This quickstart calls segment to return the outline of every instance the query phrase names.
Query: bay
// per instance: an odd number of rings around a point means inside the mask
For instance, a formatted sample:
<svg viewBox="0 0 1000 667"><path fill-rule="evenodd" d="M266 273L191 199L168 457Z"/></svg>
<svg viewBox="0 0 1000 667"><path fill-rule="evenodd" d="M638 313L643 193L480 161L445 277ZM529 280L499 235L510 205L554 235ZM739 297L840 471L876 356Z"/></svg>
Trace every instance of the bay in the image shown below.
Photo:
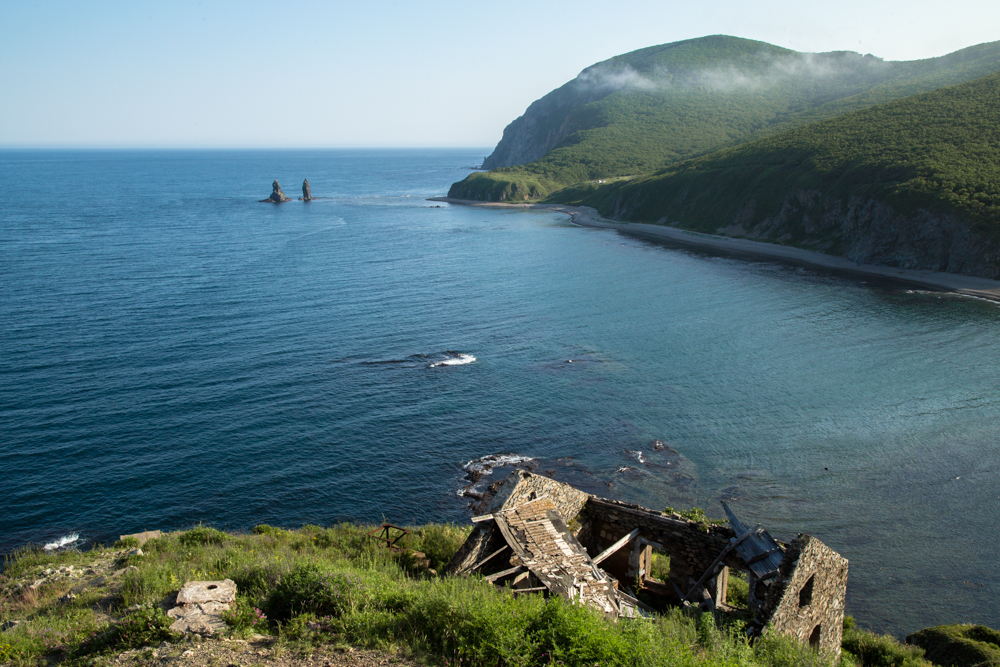
<svg viewBox="0 0 1000 667"><path fill-rule="evenodd" d="M658 508L699 506L719 517L723 499L745 520L764 523L779 539L808 531L851 560L848 609L864 626L901 635L938 623L969 621L1000 627L997 551L1000 528L1000 403L997 305L756 260L711 255L573 225L553 212L471 208L430 202L488 152L480 149L371 151L8 151L0 153L0 401L1 551L78 533L82 545L145 529L181 529L200 522L231 529L389 519L397 523L468 520L468 463L502 453L593 492ZM306 176L318 201L262 204L275 177L292 197ZM478 481L478 489L506 473L499 468Z"/></svg>

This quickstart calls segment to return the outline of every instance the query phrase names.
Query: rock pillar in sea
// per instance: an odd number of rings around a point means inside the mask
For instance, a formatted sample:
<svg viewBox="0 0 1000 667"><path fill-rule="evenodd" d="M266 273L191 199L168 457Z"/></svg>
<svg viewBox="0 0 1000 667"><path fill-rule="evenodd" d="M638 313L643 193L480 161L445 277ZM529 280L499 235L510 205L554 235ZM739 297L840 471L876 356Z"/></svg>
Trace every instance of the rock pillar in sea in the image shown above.
<svg viewBox="0 0 1000 667"><path fill-rule="evenodd" d="M302 196L300 199L304 201L308 201L312 200L311 192L311 188L308 179L305 179L302 186Z"/></svg>
<svg viewBox="0 0 1000 667"><path fill-rule="evenodd" d="M277 180L274 180L272 186L272 192L269 198L260 201L260 202L279 203L290 201L283 192Z"/></svg>

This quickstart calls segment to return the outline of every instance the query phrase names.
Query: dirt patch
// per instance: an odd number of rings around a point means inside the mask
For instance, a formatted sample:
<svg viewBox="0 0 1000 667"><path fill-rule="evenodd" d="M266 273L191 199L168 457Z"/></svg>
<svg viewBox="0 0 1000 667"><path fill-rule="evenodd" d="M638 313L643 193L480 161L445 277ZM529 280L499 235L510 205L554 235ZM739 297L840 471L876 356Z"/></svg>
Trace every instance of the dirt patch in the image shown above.
<svg viewBox="0 0 1000 667"><path fill-rule="evenodd" d="M383 651L373 651L350 648L319 647L305 652L294 646L279 643L274 638L262 638L251 640L209 640L199 643L162 644L158 647L130 650L110 660L109 664L131 667L358 667L384 667L389 666L420 667L420 663Z"/></svg>

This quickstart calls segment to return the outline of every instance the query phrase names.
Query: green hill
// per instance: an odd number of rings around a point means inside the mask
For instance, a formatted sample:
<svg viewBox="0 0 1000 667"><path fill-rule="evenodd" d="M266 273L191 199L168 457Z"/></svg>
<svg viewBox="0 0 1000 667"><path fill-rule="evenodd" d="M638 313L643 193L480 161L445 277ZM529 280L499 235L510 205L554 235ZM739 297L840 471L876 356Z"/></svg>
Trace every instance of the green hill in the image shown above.
<svg viewBox="0 0 1000 667"><path fill-rule="evenodd" d="M583 184L557 192L551 200L594 206L605 215L627 220L657 222L695 230L787 244L845 256L860 262L1000 278L1000 73L873 107L665 167L650 175L603 185Z"/></svg>
<svg viewBox="0 0 1000 667"><path fill-rule="evenodd" d="M806 54L755 41L725 36L712 36L637 50L588 67L575 79L537 101L505 129L503 139L483 166L493 171L473 174L452 186L448 196L489 201L537 200L563 187L591 180L646 173L666 165L837 115L1000 71L1000 42L972 47L940 58L907 62L885 62L873 56L846 52Z"/></svg>

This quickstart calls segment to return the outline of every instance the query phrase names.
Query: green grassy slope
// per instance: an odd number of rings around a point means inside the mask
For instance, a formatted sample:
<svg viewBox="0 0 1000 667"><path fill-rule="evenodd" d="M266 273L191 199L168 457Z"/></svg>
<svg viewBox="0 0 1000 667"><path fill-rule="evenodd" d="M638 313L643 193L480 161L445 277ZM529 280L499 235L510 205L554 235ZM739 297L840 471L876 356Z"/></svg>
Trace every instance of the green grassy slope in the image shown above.
<svg viewBox="0 0 1000 667"><path fill-rule="evenodd" d="M449 197L493 201L537 200L563 187L591 180L645 173L668 164L862 108L960 82L1000 70L1000 42L977 46L940 58L909 62L887 62L853 53L802 54L759 42L724 36L713 36L645 49L613 58L585 70L579 77L533 104L525 115L510 124L494 154L510 161L519 156L515 144L560 136L549 152L532 162L474 174L451 187Z"/></svg>
<svg viewBox="0 0 1000 667"><path fill-rule="evenodd" d="M143 545L141 555L122 542L114 548L79 552L25 551L8 560L0 579L0 619L12 625L0 632L0 664L26 666L57 664L84 667L123 664L118 655L131 648L156 647L160 655L145 653L145 665L180 658L192 640L169 631L172 621L160 607L187 581L232 579L237 587L235 607L227 613L224 639L263 636L265 650L247 656L262 664L315 664L312 653L352 646L402 652L426 664L447 667L612 667L832 667L809 648L773 634L749 645L738 619L717 626L712 614L696 615L676 608L654 618L611 622L590 607L499 589L480 577L442 577L427 569L424 554L434 568L449 560L469 532L467 527L432 525L411 528L405 550L394 554L367 537L372 527L346 524L330 528L307 526L296 532L260 525L250 534L231 534L204 527L164 535ZM844 643L863 663L845 653L840 665L931 667L918 648L901 646L891 638L848 628Z"/></svg>
<svg viewBox="0 0 1000 667"><path fill-rule="evenodd" d="M850 255L851 244L866 233L873 201L891 211L897 235L906 233L901 221L922 218L925 226L917 231L930 247L935 242L925 225L946 215L962 224L948 233L954 236L968 230L969 242L988 254L1000 238L1000 73L866 109L666 167L650 175L603 186L584 184L554 194L552 200L595 206L602 213L627 220L669 223L700 231L751 237ZM915 266L995 277L997 271L955 266Z"/></svg>

